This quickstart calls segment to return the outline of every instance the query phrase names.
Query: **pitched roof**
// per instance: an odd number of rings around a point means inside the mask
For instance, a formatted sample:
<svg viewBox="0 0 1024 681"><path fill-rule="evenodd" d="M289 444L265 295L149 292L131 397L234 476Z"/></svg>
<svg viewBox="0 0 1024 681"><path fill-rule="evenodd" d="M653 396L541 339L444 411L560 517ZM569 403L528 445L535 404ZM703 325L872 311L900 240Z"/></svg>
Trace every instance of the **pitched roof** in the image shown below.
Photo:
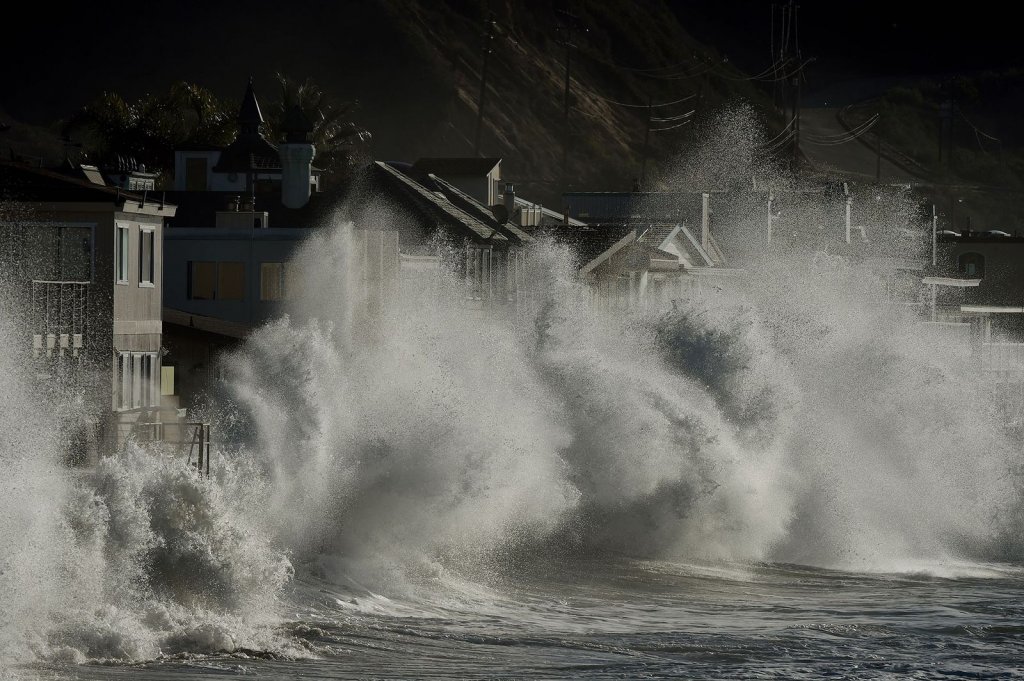
<svg viewBox="0 0 1024 681"><path fill-rule="evenodd" d="M488 225L454 204L442 194L433 192L391 165L381 161L375 161L373 167L390 186L398 188L404 195L421 207L430 212L435 219L440 220L442 226L452 229L464 236L476 241L508 243L509 239L495 226Z"/></svg>
<svg viewBox="0 0 1024 681"><path fill-rule="evenodd" d="M146 205L155 207L159 204L151 194L147 200L143 195L124 191L117 187L97 185L81 177L72 177L45 169L32 167L16 162L0 161L0 200L46 203L111 203L120 210L131 212L141 212L141 204L148 200ZM175 206L164 202L164 213L174 216Z"/></svg>
<svg viewBox="0 0 1024 681"><path fill-rule="evenodd" d="M435 186L453 203L461 209L469 213L478 219L496 228L514 243L528 243L533 241L532 237L514 224L508 221L499 222L489 208L485 206L438 176L429 173L427 177L430 183Z"/></svg>
<svg viewBox="0 0 1024 681"><path fill-rule="evenodd" d="M585 267L626 237L636 235L633 226L619 224L603 225L594 225L583 227L560 224L538 228L538 232L552 237L556 242L570 246L576 253L579 259L578 264L581 269Z"/></svg>
<svg viewBox="0 0 1024 681"><path fill-rule="evenodd" d="M451 157L428 157L419 159L411 166L416 170L425 174L433 174L443 176L457 176L486 175L497 165L501 162L501 158Z"/></svg>

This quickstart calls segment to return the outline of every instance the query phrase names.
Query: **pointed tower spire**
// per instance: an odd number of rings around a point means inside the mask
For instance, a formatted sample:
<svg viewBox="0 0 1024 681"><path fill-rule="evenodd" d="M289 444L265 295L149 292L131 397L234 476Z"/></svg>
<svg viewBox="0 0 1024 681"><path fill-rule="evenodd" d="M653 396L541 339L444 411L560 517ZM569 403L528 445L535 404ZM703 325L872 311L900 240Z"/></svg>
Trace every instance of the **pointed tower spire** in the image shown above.
<svg viewBox="0 0 1024 681"><path fill-rule="evenodd" d="M245 95L238 114L238 121L241 133L245 135L260 135L260 127L264 121L260 107L256 98L253 86L253 78L250 76Z"/></svg>

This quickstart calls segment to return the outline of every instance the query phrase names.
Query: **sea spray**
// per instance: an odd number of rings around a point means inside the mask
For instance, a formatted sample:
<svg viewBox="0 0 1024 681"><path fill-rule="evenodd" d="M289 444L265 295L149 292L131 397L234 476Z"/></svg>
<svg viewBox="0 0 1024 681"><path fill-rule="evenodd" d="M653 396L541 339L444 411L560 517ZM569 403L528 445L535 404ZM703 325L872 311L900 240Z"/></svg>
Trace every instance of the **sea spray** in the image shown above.
<svg viewBox="0 0 1024 681"><path fill-rule="evenodd" d="M636 322L594 314L586 303L589 294L574 278L564 249L541 246L532 253L538 277L552 285L537 295L538 318L529 310L471 314L452 289L461 290L461 282L431 273L408 279L386 306L370 338L338 330L351 315L337 308L353 304L352 297L323 296L314 305L332 322L280 320L259 331L228 366L238 402L251 413L258 438L253 447L277 480L273 515L280 519L280 533L310 551L336 551L351 562L388 563L456 557L457 564L488 562L550 550L757 559L782 532L788 517L785 499L766 498L778 453L740 446L702 385L669 369ZM335 237L345 241L352 226L340 226Z"/></svg>
<svg viewBox="0 0 1024 681"><path fill-rule="evenodd" d="M886 304L884 278L865 265L806 251L755 253L733 285L675 301L675 311L637 308L621 316L599 312L590 304L591 294L573 273L572 254L541 239L528 253L530 290L518 309L469 311L457 276L409 272L376 317L357 323L358 289L304 287L297 317L269 324L231 361L235 400L252 414L257 437L252 450L273 473L278 533L309 553L328 552L360 566L362 580L398 566L439 560L463 567L482 562L515 564L546 553L623 554L693 560L790 561L862 569L897 569L904 563L993 557L1001 551L995 519L1017 502L1009 465L1014 449L977 380L965 348L931 340L911 313ZM357 225L339 224L299 259L334 253L331 271L345 270L345 247Z"/></svg>
<svg viewBox="0 0 1024 681"><path fill-rule="evenodd" d="M49 616L65 609L64 572L73 562L70 555L73 539L61 512L68 486L60 467L61 452L55 414L45 402L38 399L30 373L15 352L2 352L0 356L4 408L0 413L0 466L4 472L4 489L0 497L0 651L0 668L9 660L31 655L31 650L41 645ZM0 290L0 344L7 348L15 347L16 330L20 319L6 292Z"/></svg>
<svg viewBox="0 0 1024 681"><path fill-rule="evenodd" d="M260 478L245 470L245 462L226 462L214 480L201 479L180 459L130 442L120 454L103 459L94 471L65 468L64 422L76 418L67 400L53 401L53 393L37 389L39 378L30 372L30 360L14 352L0 355L5 409L0 414L0 457L6 484L0 505L0 668L37 661L78 662L89 660L137 661L180 652L213 652L243 648L300 653L277 634L279 595L292 574L286 553L269 544L259 511ZM0 341L13 348L20 310L8 303L0 313Z"/></svg>

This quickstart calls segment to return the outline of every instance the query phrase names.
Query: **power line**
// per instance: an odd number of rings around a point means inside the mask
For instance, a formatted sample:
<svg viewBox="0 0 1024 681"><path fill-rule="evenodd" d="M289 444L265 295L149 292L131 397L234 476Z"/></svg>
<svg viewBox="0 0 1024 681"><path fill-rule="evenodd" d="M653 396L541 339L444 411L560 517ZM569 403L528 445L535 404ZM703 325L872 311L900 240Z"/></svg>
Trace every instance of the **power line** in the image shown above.
<svg viewBox="0 0 1024 681"><path fill-rule="evenodd" d="M683 126L691 123L691 120L686 120L682 122L671 126L659 128L650 128L651 132L662 132L672 130Z"/></svg>
<svg viewBox="0 0 1024 681"><path fill-rule="evenodd" d="M676 116L660 118L654 117L650 118L651 122L660 123L669 123L681 120L689 117L693 115L696 111L695 109L687 112L683 114Z"/></svg>
<svg viewBox="0 0 1024 681"><path fill-rule="evenodd" d="M679 99L667 102L657 102L645 104L629 103L617 101L603 96L589 90L577 89L581 92L591 97L613 105L631 108L656 108L676 105L690 100L695 98L697 94L692 94Z"/></svg>
<svg viewBox="0 0 1024 681"><path fill-rule="evenodd" d="M562 170L563 189L568 190L568 159L571 131L569 122L571 94L571 76L572 52L575 47L572 42L572 32L575 27L579 27L579 17L567 10L556 10L566 20L559 26L564 32L564 44L566 51L565 61L563 139Z"/></svg>
<svg viewBox="0 0 1024 681"><path fill-rule="evenodd" d="M809 133L805 135L809 143L821 146L832 146L847 143L865 134L876 125L880 118L879 114L876 114L860 125L848 132L832 136L822 136L814 135Z"/></svg>
<svg viewBox="0 0 1024 681"><path fill-rule="evenodd" d="M781 137L786 134L790 127L796 122L796 118L794 117L790 119L790 120L775 137L759 146L764 147L770 146L772 144Z"/></svg>

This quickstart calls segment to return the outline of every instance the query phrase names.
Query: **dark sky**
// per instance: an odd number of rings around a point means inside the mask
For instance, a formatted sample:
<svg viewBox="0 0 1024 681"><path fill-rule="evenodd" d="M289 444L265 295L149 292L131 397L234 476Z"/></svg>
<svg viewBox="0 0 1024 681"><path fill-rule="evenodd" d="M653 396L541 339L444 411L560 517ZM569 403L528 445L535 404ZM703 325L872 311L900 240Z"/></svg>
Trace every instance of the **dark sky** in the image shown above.
<svg viewBox="0 0 1024 681"><path fill-rule="evenodd" d="M237 75L252 73L267 82L275 68L294 74L328 74L334 85L370 100L389 88L416 88L415 56L398 50L385 13L374 2L294 0L287 2L209 0L205 2L110 4L81 3L64 9L45 2L6 7L7 20L0 51L4 87L0 89L0 108L23 121L42 123L66 115L105 89L111 89L132 96L166 88L170 79L192 80L230 96L240 96L244 84ZM873 1L869 2L803 2L800 11L800 38L803 55L818 58L809 72L811 91L838 78L948 73L1008 67L1021 64L1018 26L998 3L977 1L954 12L927 5ZM696 37L712 44L750 72L769 65L770 2L682 0L671 3L686 28ZM381 74L404 74L400 81L379 78Z"/></svg>
<svg viewBox="0 0 1024 681"><path fill-rule="evenodd" d="M947 74L991 69L999 70L1022 65L1020 26L1013 16L1012 3L999 3L986 0L959 5L955 11L948 11L939 3L914 3L872 0L867 1L825 2L799 2L799 35L803 56L816 58L815 70L824 76L894 76ZM776 7L775 18L779 20L781 3L761 2L746 0L684 0L670 3L691 34L713 43L752 72L769 65L772 7Z"/></svg>

